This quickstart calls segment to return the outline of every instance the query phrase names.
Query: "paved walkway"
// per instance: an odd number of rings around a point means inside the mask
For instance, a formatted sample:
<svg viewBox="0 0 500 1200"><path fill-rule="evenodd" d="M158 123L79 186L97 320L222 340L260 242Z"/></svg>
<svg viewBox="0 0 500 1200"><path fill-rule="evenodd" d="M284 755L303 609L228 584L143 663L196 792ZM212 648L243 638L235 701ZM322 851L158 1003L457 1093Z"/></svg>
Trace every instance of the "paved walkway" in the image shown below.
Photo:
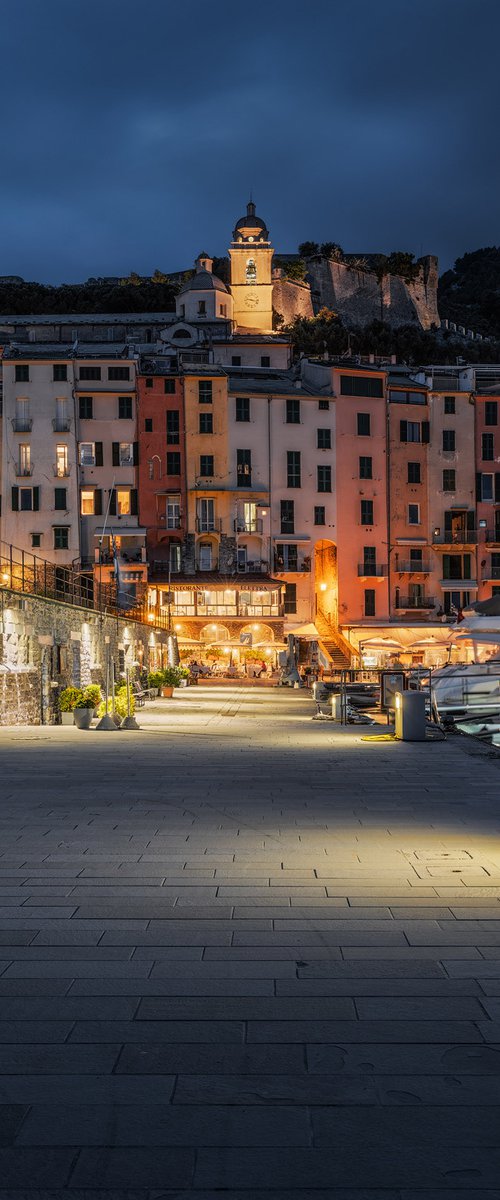
<svg viewBox="0 0 500 1200"><path fill-rule="evenodd" d="M363 741L364 728L335 732L331 724L311 722L312 703L303 693L194 688L144 710L142 733L85 733L67 728L1 731L0 1073L0 1200L186 1200L500 1200L500 761L458 738L427 746Z"/></svg>

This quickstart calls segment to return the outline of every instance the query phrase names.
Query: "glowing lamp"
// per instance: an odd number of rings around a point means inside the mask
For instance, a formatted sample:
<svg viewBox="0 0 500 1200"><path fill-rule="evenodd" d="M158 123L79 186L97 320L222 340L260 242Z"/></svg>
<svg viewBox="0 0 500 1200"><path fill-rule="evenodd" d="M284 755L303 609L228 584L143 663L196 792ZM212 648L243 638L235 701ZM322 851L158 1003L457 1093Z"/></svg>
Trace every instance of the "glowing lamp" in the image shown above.
<svg viewBox="0 0 500 1200"><path fill-rule="evenodd" d="M320 591L325 592L327 589L327 585L325 582L321 582L320 585Z"/></svg>

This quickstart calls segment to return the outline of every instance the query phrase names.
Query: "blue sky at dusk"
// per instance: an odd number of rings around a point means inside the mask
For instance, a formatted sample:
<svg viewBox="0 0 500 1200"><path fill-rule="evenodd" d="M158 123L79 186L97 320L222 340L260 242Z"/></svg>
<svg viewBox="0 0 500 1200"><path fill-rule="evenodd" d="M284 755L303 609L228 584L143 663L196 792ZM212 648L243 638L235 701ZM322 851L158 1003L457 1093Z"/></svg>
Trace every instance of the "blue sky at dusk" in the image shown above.
<svg viewBox="0 0 500 1200"><path fill-rule="evenodd" d="M96 276L188 267L200 248L224 255L236 219L244 211L250 188L278 251L293 251L302 239L335 240L347 251L407 250L438 254L443 270L462 252L497 242L500 181L497 126L500 103L497 60L500 25L499 0L333 0L257 0L238 6L233 1L109 0L19 0L5 8L2 35L2 155L0 201L0 272L58 284Z"/></svg>

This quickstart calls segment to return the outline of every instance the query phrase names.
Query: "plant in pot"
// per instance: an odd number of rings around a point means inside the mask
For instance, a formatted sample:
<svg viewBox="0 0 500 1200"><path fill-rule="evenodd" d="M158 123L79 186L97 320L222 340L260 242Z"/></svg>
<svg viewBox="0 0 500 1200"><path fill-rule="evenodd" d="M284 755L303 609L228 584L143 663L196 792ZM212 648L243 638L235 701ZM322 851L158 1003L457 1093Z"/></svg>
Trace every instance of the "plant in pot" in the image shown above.
<svg viewBox="0 0 500 1200"><path fill-rule="evenodd" d="M74 722L77 727L81 729L89 729L94 715L95 703L95 696L87 694L82 690L75 706L74 711Z"/></svg>
<svg viewBox="0 0 500 1200"><path fill-rule="evenodd" d="M68 686L61 691L58 702L62 725L74 725L74 711L76 706L83 694L81 689L72 686Z"/></svg>
<svg viewBox="0 0 500 1200"><path fill-rule="evenodd" d="M163 675L163 683L161 689L161 695L165 698L172 698L174 688L179 686L181 677L181 669L178 667L169 667L164 668Z"/></svg>
<svg viewBox="0 0 500 1200"><path fill-rule="evenodd" d="M161 669L156 671L149 672L147 678L147 684L148 688L155 692L157 696L164 682L164 673Z"/></svg>
<svg viewBox="0 0 500 1200"><path fill-rule="evenodd" d="M89 699L93 701L94 710L96 711L102 699L102 694L100 686L97 684L89 684L84 688L83 693L85 700Z"/></svg>
<svg viewBox="0 0 500 1200"><path fill-rule="evenodd" d="M190 674L189 669L185 667L179 666L178 668L180 675L179 687L187 687Z"/></svg>

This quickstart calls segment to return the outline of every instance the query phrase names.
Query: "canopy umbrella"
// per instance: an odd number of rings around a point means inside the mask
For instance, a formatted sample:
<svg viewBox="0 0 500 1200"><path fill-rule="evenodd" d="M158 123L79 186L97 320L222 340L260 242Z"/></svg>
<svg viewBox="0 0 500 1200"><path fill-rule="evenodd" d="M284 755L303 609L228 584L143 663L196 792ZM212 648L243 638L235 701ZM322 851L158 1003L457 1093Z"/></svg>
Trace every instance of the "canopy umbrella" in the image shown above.
<svg viewBox="0 0 500 1200"><path fill-rule="evenodd" d="M312 640L316 641L321 640L321 636L314 623L311 622L298 627L290 631L292 636L308 640Z"/></svg>
<svg viewBox="0 0 500 1200"><path fill-rule="evenodd" d="M202 644L198 640L189 637L185 637L180 634L178 636L178 642L185 646L199 646Z"/></svg>
<svg viewBox="0 0 500 1200"><path fill-rule="evenodd" d="M500 594L496 594L485 600L476 603L470 607L477 613L489 616L500 616Z"/></svg>
<svg viewBox="0 0 500 1200"><path fill-rule="evenodd" d="M497 633L490 632L485 630L484 632L475 629L470 631L458 634L456 640L461 642L468 641L468 642L472 641L478 644L483 644L500 645L500 631Z"/></svg>
<svg viewBox="0 0 500 1200"><path fill-rule="evenodd" d="M361 638L359 645L362 649L370 648L391 651L396 650L404 652L405 648L401 643L389 638L375 637L365 640Z"/></svg>
<svg viewBox="0 0 500 1200"><path fill-rule="evenodd" d="M408 648L413 650L429 648L433 648L437 649L448 648L449 644L450 644L448 638L444 639L438 639L432 636L426 638L420 639L412 643Z"/></svg>

